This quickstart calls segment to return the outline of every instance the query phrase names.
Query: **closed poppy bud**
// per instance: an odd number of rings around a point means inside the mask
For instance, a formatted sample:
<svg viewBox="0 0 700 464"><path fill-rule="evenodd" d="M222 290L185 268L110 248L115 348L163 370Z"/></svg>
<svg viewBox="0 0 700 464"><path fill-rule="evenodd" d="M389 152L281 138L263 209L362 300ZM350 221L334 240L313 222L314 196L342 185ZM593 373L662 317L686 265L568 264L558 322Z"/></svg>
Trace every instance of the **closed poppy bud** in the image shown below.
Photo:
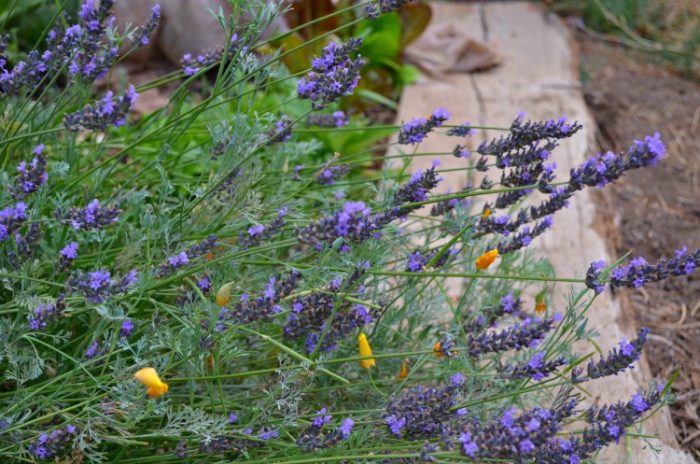
<svg viewBox="0 0 700 464"><path fill-rule="evenodd" d="M483 254L476 259L475 263L478 270L483 270L488 268L495 260L499 255L498 249L492 249Z"/></svg>
<svg viewBox="0 0 700 464"><path fill-rule="evenodd" d="M535 306L535 311L537 315L541 315L546 311L547 307L545 302L543 301L541 302L537 302Z"/></svg>
<svg viewBox="0 0 700 464"><path fill-rule="evenodd" d="M408 376L409 370L409 365L408 360L404 360L401 365L400 370L398 376L398 380L403 380Z"/></svg>
<svg viewBox="0 0 700 464"><path fill-rule="evenodd" d="M151 367L141 369L134 374L134 378L149 388L148 389L147 394L152 397L158 397L168 392L169 388L167 384L160 379L155 369Z"/></svg>
<svg viewBox="0 0 700 464"><path fill-rule="evenodd" d="M218 306L224 306L229 303L231 295L231 290L234 284L233 281L225 284L220 288L216 294L215 301Z"/></svg>
<svg viewBox="0 0 700 464"><path fill-rule="evenodd" d="M211 354L209 355L208 355L206 359L207 367L208 371L211 372L214 370L214 358Z"/></svg>
<svg viewBox="0 0 700 464"><path fill-rule="evenodd" d="M541 315L546 311L547 307L545 300L546 290L547 289L544 289L535 296L535 311L537 315Z"/></svg>
<svg viewBox="0 0 700 464"><path fill-rule="evenodd" d="M362 359L359 361L361 368L368 369L376 365L375 360L372 356L372 351L369 343L365 334L361 332L358 338L359 355L368 359Z"/></svg>
<svg viewBox="0 0 700 464"><path fill-rule="evenodd" d="M444 355L442 351L442 345L440 341L439 341L435 343L433 347L433 353L436 357L440 358L444 357Z"/></svg>
<svg viewBox="0 0 700 464"><path fill-rule="evenodd" d="M207 261L212 261L214 258L214 254L212 252L208 252L205 257Z"/></svg>

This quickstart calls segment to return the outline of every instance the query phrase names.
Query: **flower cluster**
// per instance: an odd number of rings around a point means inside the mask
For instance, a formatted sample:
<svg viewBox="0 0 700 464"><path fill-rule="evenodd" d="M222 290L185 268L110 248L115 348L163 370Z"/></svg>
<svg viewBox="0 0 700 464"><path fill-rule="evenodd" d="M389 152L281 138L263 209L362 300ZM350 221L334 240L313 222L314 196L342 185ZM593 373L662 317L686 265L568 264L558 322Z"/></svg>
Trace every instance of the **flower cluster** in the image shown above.
<svg viewBox="0 0 700 464"><path fill-rule="evenodd" d="M380 229L373 220L370 207L366 206L364 202L346 202L341 210L332 215L320 219L297 231L297 236L302 243L313 244L319 251L324 243L330 245L340 236L348 242L362 242L371 236Z"/></svg>
<svg viewBox="0 0 700 464"><path fill-rule="evenodd" d="M467 351L470 356L475 358L490 352L498 352L510 350L518 350L528 347L536 346L547 334L551 330L555 323L561 321L562 317L558 314L553 317L541 320L537 318L528 318L509 327L503 330L478 334L469 334L467 342Z"/></svg>
<svg viewBox="0 0 700 464"><path fill-rule="evenodd" d="M285 142L290 140L292 135L292 121L287 117L283 115L278 119L268 132L268 144L271 145L278 143Z"/></svg>
<svg viewBox="0 0 700 464"><path fill-rule="evenodd" d="M352 292L354 287L360 285L368 263L356 267L354 271L345 279L336 278L322 291L299 297L292 300L292 311L289 315L283 331L285 338L292 339L305 338L305 351L310 354L320 348L325 351L331 351L336 349L338 341L344 338L355 329L371 323L381 314L381 306L377 305L369 307L346 300L344 296ZM356 292L361 295L362 286Z"/></svg>
<svg viewBox="0 0 700 464"><path fill-rule="evenodd" d="M282 309L279 303L282 299L290 295L297 287L301 279L301 275L293 269L289 274L286 279L279 279L274 276L270 278L262 295L252 298L247 294L242 294L239 301L232 308L222 307L219 313L217 326L217 330L221 331L225 330L227 321L237 324L248 323L264 319L273 314L280 313Z"/></svg>
<svg viewBox="0 0 700 464"><path fill-rule="evenodd" d="M156 277L164 277L173 273L179 268L187 265L190 261L207 254L213 249L217 242L217 236L212 234L204 240L194 244L187 248L187 249L168 257L165 263L163 263L156 269Z"/></svg>
<svg viewBox="0 0 700 464"><path fill-rule="evenodd" d="M133 331L134 327L133 321L130 319L125 319L124 321L123 319L121 326L120 325L119 336L122 338L130 337Z"/></svg>
<svg viewBox="0 0 700 464"><path fill-rule="evenodd" d="M79 246L78 243L74 241L69 243L61 249L59 256L59 260L58 267L60 270L64 270L68 268L71 264L78 256L78 250Z"/></svg>
<svg viewBox="0 0 700 464"><path fill-rule="evenodd" d="M248 248L252 246L255 246L266 240L267 240L277 233L282 230L286 223L284 218L289 210L286 206L278 210L278 213L276 218L266 224L257 224L248 228L246 234L241 233L239 237L239 243L242 248Z"/></svg>
<svg viewBox="0 0 700 464"><path fill-rule="evenodd" d="M106 131L110 126L119 127L125 124L126 120L125 117L133 108L138 98L138 94L132 84L126 93L120 96L115 99L113 91L107 91L103 98L97 101L93 104L86 104L83 109L72 113L67 113L64 118L64 124L67 129L73 131L78 131L81 127L88 130L93 130Z"/></svg>
<svg viewBox="0 0 700 464"><path fill-rule="evenodd" d="M136 283L137 279L137 274L135 270L131 270L129 273L118 279L113 279L109 271L103 270L98 270L93 272L85 273L81 271L77 271L69 277L66 283L66 291L70 294L79 294L86 298L90 303L101 303L112 296L126 293L132 285Z"/></svg>
<svg viewBox="0 0 700 464"><path fill-rule="evenodd" d="M398 138L399 144L418 144L435 128L440 126L449 119L450 113L443 108L437 108L429 117L425 118L422 117L414 118L408 122L402 125Z"/></svg>
<svg viewBox="0 0 700 464"><path fill-rule="evenodd" d="M541 221L535 224L531 231L528 225L523 226L517 234L508 242L503 241L499 241L497 248L500 254L510 253L530 245L532 239L540 235L552 226L553 222L553 218L551 215L546 217Z"/></svg>
<svg viewBox="0 0 700 464"><path fill-rule="evenodd" d="M493 155L502 157L509 153L530 145L537 141L548 140L548 141L570 137L583 127L577 122L567 123L567 117L561 117L556 120L551 119L543 122L539 122L525 121L525 114L520 112L511 125L508 135L502 136L489 142L484 141L480 145L477 150L481 155Z"/></svg>
<svg viewBox="0 0 700 464"><path fill-rule="evenodd" d="M14 234L23 224L27 218L26 213L26 206L24 202L18 202L13 206L9 206L0 210L0 242L6 240L10 234Z"/></svg>
<svg viewBox="0 0 700 464"><path fill-rule="evenodd" d="M440 252L441 248L437 248L426 253L424 253L419 250L412 252L408 257L406 269L409 272L421 272L434 258ZM451 246L442 254L439 257L430 267L437 269L445 266L450 259L459 253L459 249L455 246Z"/></svg>
<svg viewBox="0 0 700 464"><path fill-rule="evenodd" d="M24 234L17 232L14 233L15 251L9 249L7 253L8 260L11 266L16 269L19 268L21 263L33 257L38 248L42 236L39 224L35 223L29 225Z"/></svg>
<svg viewBox="0 0 700 464"><path fill-rule="evenodd" d="M585 411L585 419L590 425L584 429L582 434L571 434L566 438L557 437L538 447L535 454L535 461L544 464L557 464L564 463L579 464L592 457L595 453L613 442L618 442L624 435L628 427L639 421L643 414L648 411L660 401L663 389L662 385L655 389L651 389L643 395L637 392L629 402L620 402L600 408L594 406Z"/></svg>
<svg viewBox="0 0 700 464"><path fill-rule="evenodd" d="M66 211L60 210L56 211L55 216L61 223L70 225L75 230L87 230L100 229L104 227L115 223L118 219L121 210L114 205L101 208L99 200L93 199L88 205L83 208L72 208Z"/></svg>
<svg viewBox="0 0 700 464"><path fill-rule="evenodd" d="M528 462L532 460L540 448L550 442L561 429L563 420L573 415L577 403L573 400L567 400L558 408L554 409L536 408L525 411L518 416L515 408L508 409L499 417L485 423L469 422L459 436L460 450L466 456L473 459L485 459L514 460L514 462ZM558 461L562 463L567 461Z"/></svg>
<svg viewBox="0 0 700 464"><path fill-rule="evenodd" d="M419 209L420 205L410 204L427 200L427 193L437 185L441 179L434 171L439 164L436 159L430 169L425 171L419 170L413 173L409 181L398 189L394 194L392 200L392 207L383 212L372 214L372 210L363 202L348 202L344 204L342 210L313 222L304 228L297 228L297 237L303 243L313 244L317 250L321 250L324 244L331 245L341 237L345 242L340 247L340 251L350 251L348 242L353 243L361 242L371 237L380 238L381 231L384 227L394 220L406 217L409 212Z"/></svg>
<svg viewBox="0 0 700 464"><path fill-rule="evenodd" d="M621 265L612 270L610 274L610 284L614 287L620 287L639 288L651 282L657 282L673 276L680 276L692 274L700 265L700 249L688 253L687 246L675 251L674 257L660 259L656 264L650 264L642 257L633 258L628 265ZM586 277L586 285L600 294L605 289L605 284L602 280L603 269L606 264L602 261L594 261L589 267Z"/></svg>
<svg viewBox="0 0 700 464"><path fill-rule="evenodd" d="M106 37L106 30L112 26L114 18L110 15L114 0L102 0L99 7L95 9L92 0L86 0L80 9L80 23L64 26L62 21L56 21L56 27L47 33L44 52L33 50L29 52L25 60L17 62L12 69L6 69L7 61L4 57L0 60L0 91L4 94L18 94L25 89L32 91L41 83L53 78L67 65L69 78L73 81L81 80L89 82L102 77L112 65L118 54L118 48L115 41ZM2 47L3 51L7 43L5 39Z"/></svg>
<svg viewBox="0 0 700 464"><path fill-rule="evenodd" d="M66 306L64 298L64 295L60 294L54 303L43 303L38 305L31 313L28 318L28 324L31 329L36 331L45 329L54 321L61 317Z"/></svg>
<svg viewBox="0 0 700 464"><path fill-rule="evenodd" d="M189 77L199 72L202 68L206 68L219 62L223 59L225 51L223 47L218 49L201 54L199 54L194 57L189 53L184 54L181 59L182 70L184 75ZM243 40L239 37L237 33L233 33L230 39L227 53L229 59L235 58L238 53L243 54L247 53L248 47L243 44Z"/></svg>
<svg viewBox="0 0 700 464"><path fill-rule="evenodd" d="M45 156L43 155L44 145L40 144L33 149L34 157L30 163L22 162L18 165L17 170L18 173L15 179L15 185L11 191L12 197L16 200L20 200L24 199L30 194L35 192L48 181L48 174L46 169L47 161Z"/></svg>
<svg viewBox="0 0 700 464"><path fill-rule="evenodd" d="M134 42L141 46L147 46L150 42L150 37L153 33L157 27L160 21L161 15L160 7L159 3L152 6L151 15L146 23L138 30Z"/></svg>
<svg viewBox="0 0 700 464"><path fill-rule="evenodd" d="M446 133L448 136L463 137L472 136L476 134L476 130L473 128L469 122L466 122L461 125L449 128Z"/></svg>
<svg viewBox="0 0 700 464"><path fill-rule="evenodd" d="M323 185L334 185L337 180L348 173L350 170L350 166L346 164L342 164L340 165L334 165L323 169L318 175L316 179L316 182Z"/></svg>
<svg viewBox="0 0 700 464"><path fill-rule="evenodd" d="M465 333L470 334L474 334L492 326L501 318L507 315L515 317L526 318L525 313L522 312L522 300L514 297L512 293L508 293L501 298L498 305L494 306L490 305L482 309L482 314L476 315L472 315L464 324Z"/></svg>
<svg viewBox="0 0 700 464"><path fill-rule="evenodd" d="M328 128L337 127L342 127L347 125L349 121L347 116L344 111L334 111L332 114L323 114L315 113L311 114L307 117L306 126L330 127Z"/></svg>
<svg viewBox="0 0 700 464"><path fill-rule="evenodd" d="M459 373L452 376L448 385L441 387L430 387L419 385L412 387L401 395L391 399L384 411L384 420L391 434L397 436L404 436L411 439L438 437L444 436L453 432L457 424L461 423L466 410L452 411L458 402L464 381L464 376Z"/></svg>
<svg viewBox="0 0 700 464"><path fill-rule="evenodd" d="M332 42L324 48L322 57L313 57L310 71L307 76L299 80L297 89L299 98L310 99L313 110L319 110L343 96L350 95L357 85L360 77L359 71L363 64L363 60L358 57L354 59L350 58L351 54L357 51L362 41L357 38L351 38L343 46Z"/></svg>
<svg viewBox="0 0 700 464"><path fill-rule="evenodd" d="M324 433L323 429L325 425L330 424L333 417L327 414L327 409L325 407L318 411L310 426L302 431L296 441L298 447L303 451L307 452L330 447L342 440L347 439L350 435L355 421L349 417L343 419L340 425L332 430Z"/></svg>
<svg viewBox="0 0 700 464"><path fill-rule="evenodd" d="M412 203L424 201L428 198L428 192L437 186L443 177L438 176L435 171L440 164L439 160L433 160L431 168L424 171L419 169L412 174L409 181L400 188L394 195L393 199L395 205L401 205L405 203Z"/></svg>
<svg viewBox="0 0 700 464"><path fill-rule="evenodd" d="M613 348L607 357L599 359L597 362L592 360L588 362L586 377L581 377L582 369L576 367L572 371L572 382L577 383L589 380L617 374L628 368L632 368L634 362L640 358L642 350L648 336L649 330L643 327L639 332L637 338L631 342L623 339L617 347Z"/></svg>
<svg viewBox="0 0 700 464"><path fill-rule="evenodd" d="M515 364L504 369L503 372L506 377L510 379L515 379L530 378L537 381L544 379L561 366L566 364L566 359L562 357L556 357L545 361L545 352L537 352L526 362Z"/></svg>
<svg viewBox="0 0 700 464"><path fill-rule="evenodd" d="M434 217L445 215L453 210L459 206L466 208L470 203L470 201L468 198L462 199L454 198L450 198L450 199L438 202L433 205L429 214ZM460 193L467 193L473 188L469 185L462 189ZM446 196L452 193L449 188L445 193Z"/></svg>
<svg viewBox="0 0 700 464"><path fill-rule="evenodd" d="M59 455L64 451L68 443L74 439L77 431L76 427L69 423L64 429L56 429L48 433L41 433L35 442L30 445L28 449L29 453L40 459L49 459Z"/></svg>

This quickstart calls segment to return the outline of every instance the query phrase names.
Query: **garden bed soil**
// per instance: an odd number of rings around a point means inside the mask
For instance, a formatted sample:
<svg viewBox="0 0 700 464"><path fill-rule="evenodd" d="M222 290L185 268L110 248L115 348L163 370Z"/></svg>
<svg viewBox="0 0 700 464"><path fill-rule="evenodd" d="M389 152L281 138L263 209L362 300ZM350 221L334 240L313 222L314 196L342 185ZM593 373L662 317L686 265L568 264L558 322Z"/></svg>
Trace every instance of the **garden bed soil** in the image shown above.
<svg viewBox="0 0 700 464"><path fill-rule="evenodd" d="M601 150L625 151L632 141L655 131L660 132L668 150L667 156L655 168L633 171L614 185L596 194L600 215L598 226L605 236L612 256L621 256L627 252L647 258L650 262L672 254L684 245L693 250L700 247L700 120L700 85L668 72L625 49L612 46L583 35L578 37L581 48L581 69L587 103L598 125L598 137ZM672 387L677 396L671 410L677 438L682 447L700 461L700 275L696 273L688 277L674 278L636 290L624 290L616 293L627 314L634 318L638 325L651 328L651 335L647 347L648 362L654 377L668 378L678 369L679 375Z"/></svg>

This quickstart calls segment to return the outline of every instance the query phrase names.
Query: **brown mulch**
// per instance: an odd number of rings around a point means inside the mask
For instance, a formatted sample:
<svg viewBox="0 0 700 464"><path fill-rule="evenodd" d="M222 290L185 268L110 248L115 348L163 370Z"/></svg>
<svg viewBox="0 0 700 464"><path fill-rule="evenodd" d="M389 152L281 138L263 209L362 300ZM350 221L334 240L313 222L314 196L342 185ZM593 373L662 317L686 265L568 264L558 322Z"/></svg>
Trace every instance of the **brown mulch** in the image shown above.
<svg viewBox="0 0 700 464"><path fill-rule="evenodd" d="M629 251L652 262L664 256L673 256L674 250L686 245L691 251L700 247L700 85L686 80L647 62L624 49L611 46L581 35L581 69L588 103L599 127L599 143L602 150L624 151L634 140L656 131L660 132L668 150L667 156L655 167L631 172L597 198L603 217L613 218L614 222L606 227L609 248L616 257ZM624 291L621 297L628 314L632 314L639 325L649 327L652 333L647 346L647 355L653 376L667 379L675 369L680 369L680 375L672 387L677 397L671 409L679 444L696 457L700 459L700 269L693 276L670 279L638 290Z"/></svg>

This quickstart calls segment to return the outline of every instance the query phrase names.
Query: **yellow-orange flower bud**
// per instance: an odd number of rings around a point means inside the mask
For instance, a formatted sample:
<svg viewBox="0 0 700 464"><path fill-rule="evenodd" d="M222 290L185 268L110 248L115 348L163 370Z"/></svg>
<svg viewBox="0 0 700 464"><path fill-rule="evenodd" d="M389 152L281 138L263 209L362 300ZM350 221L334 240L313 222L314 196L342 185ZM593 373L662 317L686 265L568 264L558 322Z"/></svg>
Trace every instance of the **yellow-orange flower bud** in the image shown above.
<svg viewBox="0 0 700 464"><path fill-rule="evenodd" d="M371 347L364 332L359 334L358 338L358 342L359 352L360 356L367 358L359 361L361 368L368 369L376 365L375 360L372 356L372 352Z"/></svg>
<svg viewBox="0 0 700 464"><path fill-rule="evenodd" d="M498 249L492 249L483 254L476 259L475 263L478 270L483 270L488 268L495 260L499 255Z"/></svg>
<svg viewBox="0 0 700 464"><path fill-rule="evenodd" d="M409 369L408 364L409 366L408 360L404 360L401 365L400 370L398 376L398 380L403 380L407 377L409 372Z"/></svg>
<svg viewBox="0 0 700 464"><path fill-rule="evenodd" d="M440 358L444 357L444 353L442 351L442 346L440 341L439 341L435 343L433 347L433 353L436 357Z"/></svg>
<svg viewBox="0 0 700 464"><path fill-rule="evenodd" d="M535 311L537 315L541 315L546 311L547 307L545 302L543 301L539 302L537 302L535 306Z"/></svg>
<svg viewBox="0 0 700 464"><path fill-rule="evenodd" d="M134 378L149 388L148 389L147 394L152 397L157 397L167 393L169 389L168 384L162 381L159 377L155 369L151 367L141 369L134 374Z"/></svg>
<svg viewBox="0 0 700 464"><path fill-rule="evenodd" d="M229 303L231 296L231 290L234 285L233 281L225 284L220 288L216 294L215 299L217 306L224 306Z"/></svg>
<svg viewBox="0 0 700 464"><path fill-rule="evenodd" d="M483 219L487 219L490 216L492 212L490 208L488 207L486 207L483 211L481 215L482 220Z"/></svg>

